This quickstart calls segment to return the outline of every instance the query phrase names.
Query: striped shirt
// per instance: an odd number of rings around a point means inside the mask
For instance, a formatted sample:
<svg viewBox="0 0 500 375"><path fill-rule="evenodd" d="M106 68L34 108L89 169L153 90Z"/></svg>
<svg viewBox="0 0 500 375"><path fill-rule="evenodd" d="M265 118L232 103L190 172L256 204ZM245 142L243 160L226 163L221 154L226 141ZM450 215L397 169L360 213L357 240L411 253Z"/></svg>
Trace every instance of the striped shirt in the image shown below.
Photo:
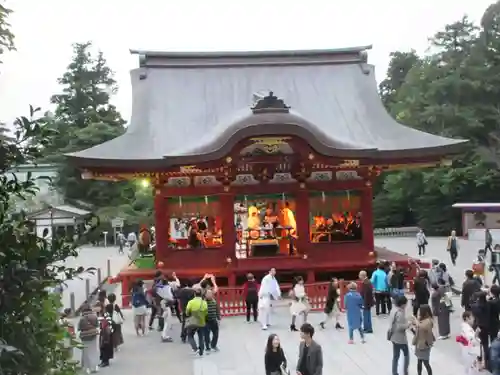
<svg viewBox="0 0 500 375"><path fill-rule="evenodd" d="M113 322L112 317L110 314L106 313L104 313L104 316L99 317L99 320L101 329L101 331L103 327L109 328L109 333L113 333ZM104 321L105 319L105 323Z"/></svg>
<svg viewBox="0 0 500 375"><path fill-rule="evenodd" d="M216 300L214 299L210 299L212 300L206 300L208 309L207 320L208 321L215 321L220 320L220 311L219 306Z"/></svg>

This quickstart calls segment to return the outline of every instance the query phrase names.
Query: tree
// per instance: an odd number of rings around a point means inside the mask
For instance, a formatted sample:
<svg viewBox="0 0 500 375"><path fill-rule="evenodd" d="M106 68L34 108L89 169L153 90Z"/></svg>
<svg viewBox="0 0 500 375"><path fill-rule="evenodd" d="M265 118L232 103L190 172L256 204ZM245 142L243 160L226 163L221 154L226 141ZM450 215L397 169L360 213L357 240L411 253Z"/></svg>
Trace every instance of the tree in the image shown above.
<svg viewBox="0 0 500 375"><path fill-rule="evenodd" d="M8 22L8 16L13 12L7 8L3 5L4 1L0 2L0 58L2 54L3 55L6 50L10 51L15 49L14 42L14 36L10 29L10 25Z"/></svg>
<svg viewBox="0 0 500 375"><path fill-rule="evenodd" d="M58 131L58 135L55 139L53 144L45 150L45 161L62 164L56 185L68 201L84 201L92 204L97 207L117 204L120 197L123 184L95 181L86 181L81 179L81 171L67 164L64 158L64 154L88 148L112 139L124 133L124 126L125 122L115 107L109 103L111 97L117 90L117 85L102 53L93 56L91 52L92 44L88 42L75 44L73 48L73 58L66 71L58 81L62 87L62 92L52 96L51 100L56 106L54 114L48 114L49 127Z"/></svg>
<svg viewBox="0 0 500 375"><path fill-rule="evenodd" d="M388 106L393 102L395 95L404 82L408 73L412 68L420 63L420 58L413 49L409 52L393 52L390 54L391 60L388 67L387 76L379 85L380 94L385 105Z"/></svg>
<svg viewBox="0 0 500 375"><path fill-rule="evenodd" d="M50 244L45 240L38 237L32 230L32 225L23 213L12 213L12 197L19 199L29 199L37 194L36 180L29 175L25 181L18 181L14 175L9 176L9 171L22 164L34 163L40 156L42 149L51 143L52 131L35 118L37 110L30 107L30 116L18 118L14 125L15 129L15 139L0 139L0 241L1 245L0 254L0 373L7 375L23 374L34 375L44 375L48 374L67 375L76 373L75 365L63 345L64 329L58 323L58 308L60 304L60 297L55 294L49 294L48 289L60 284L64 279L73 277L75 270L61 266L68 256L77 256L76 243L68 242L62 238L54 238Z"/></svg>
<svg viewBox="0 0 500 375"><path fill-rule="evenodd" d="M483 29L472 23L465 17L455 23L447 25L430 40L430 49L432 53L413 65L406 74L402 83L392 67L400 63L400 55L394 54L386 82L401 82L397 89L390 91L391 100L386 102L389 111L400 121L415 128L439 135L469 139L469 146L464 153L454 158L452 166L416 171L405 171L384 176L383 187L377 194L374 205L378 225L382 226L391 219L391 207L397 207L401 211L411 211L417 222L430 233L441 234L449 233L450 228L460 229L460 212L451 208L452 204L459 201L495 201L500 184L499 159L497 155L500 143L496 142L500 121L499 113L500 91L498 77L495 48L500 48L500 38L496 31L498 18L490 7L488 17L483 17ZM391 225L396 225L393 214ZM392 202L388 207L384 202Z"/></svg>

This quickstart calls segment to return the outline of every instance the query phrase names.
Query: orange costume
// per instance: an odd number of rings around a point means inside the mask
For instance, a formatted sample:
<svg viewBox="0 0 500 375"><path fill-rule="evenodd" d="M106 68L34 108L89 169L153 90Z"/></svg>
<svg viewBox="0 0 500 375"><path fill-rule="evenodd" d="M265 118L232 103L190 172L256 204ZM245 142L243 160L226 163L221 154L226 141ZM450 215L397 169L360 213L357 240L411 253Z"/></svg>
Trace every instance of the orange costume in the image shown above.
<svg viewBox="0 0 500 375"><path fill-rule="evenodd" d="M290 228L291 229L283 229L282 236L283 237L280 241L279 245L280 253L285 254L289 254L289 247L290 241L287 234L288 234L296 239L296 230L297 228L296 223L295 216L293 212L289 207L287 202L281 210L281 217L279 221L282 226Z"/></svg>

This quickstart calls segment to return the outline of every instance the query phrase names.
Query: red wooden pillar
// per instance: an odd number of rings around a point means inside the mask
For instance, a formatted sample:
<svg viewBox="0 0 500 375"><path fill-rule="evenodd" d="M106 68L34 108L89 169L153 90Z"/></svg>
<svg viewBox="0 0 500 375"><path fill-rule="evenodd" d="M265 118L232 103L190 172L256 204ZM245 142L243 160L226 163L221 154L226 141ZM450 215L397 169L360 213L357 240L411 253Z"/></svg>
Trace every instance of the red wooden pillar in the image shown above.
<svg viewBox="0 0 500 375"><path fill-rule="evenodd" d="M373 221L373 198L372 187L371 182L368 181L365 189L363 189L362 196L362 206L361 204L362 212L362 222L361 220L362 228L363 243L372 251L374 250L374 228Z"/></svg>
<svg viewBox="0 0 500 375"><path fill-rule="evenodd" d="M236 237L236 233L234 219L234 193L224 193L220 195L220 216L222 220L222 227L223 245L221 250L224 252L226 259L230 259L232 263L236 262L235 249ZM229 274L229 287L234 287L236 283L236 274ZM229 264L228 267L232 267Z"/></svg>
<svg viewBox="0 0 500 375"><path fill-rule="evenodd" d="M307 254L307 250L309 246L309 212L310 214L309 193L304 187L303 189L298 190L295 199L296 199L295 212L297 228L297 233L298 237L296 243L297 250L299 254Z"/></svg>
<svg viewBox="0 0 500 375"><path fill-rule="evenodd" d="M158 188L155 193L154 207L155 213L155 224L156 246L156 257L157 261L161 261L165 262L165 260L168 255L169 227L168 206L166 197L162 195L161 191Z"/></svg>

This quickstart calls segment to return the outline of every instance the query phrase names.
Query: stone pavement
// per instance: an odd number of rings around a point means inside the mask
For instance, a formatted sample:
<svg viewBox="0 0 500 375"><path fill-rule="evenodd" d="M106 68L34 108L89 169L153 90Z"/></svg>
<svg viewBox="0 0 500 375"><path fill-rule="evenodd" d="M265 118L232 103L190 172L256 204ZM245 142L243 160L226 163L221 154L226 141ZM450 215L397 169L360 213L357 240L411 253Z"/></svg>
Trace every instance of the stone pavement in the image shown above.
<svg viewBox="0 0 500 375"><path fill-rule="evenodd" d="M419 257L415 238L411 237L380 237L375 239L375 245L381 247L385 247L390 250L403 254L429 261L433 259L438 259L446 264L452 277L454 278L458 288L460 288L464 277L465 270L471 269L473 263L477 256L478 250L484 247L484 241L471 241L464 239L459 239L459 254L457 260L457 265L453 266L449 257L449 253L446 251L447 237L429 237L425 256ZM486 276L486 283L491 283L492 279L491 273L487 271Z"/></svg>
<svg viewBox="0 0 500 375"><path fill-rule="evenodd" d="M222 320L219 346L221 351L217 353L212 353L202 358L194 358L188 345L179 342L179 324L174 325L172 332L175 343L160 343L159 332L151 331L144 337L137 337L133 331L131 311L125 309L126 319L124 329L125 343L109 368L102 369L101 374L110 375L131 375L164 372L179 375L264 375L264 350L267 338L270 333L277 333L280 337L291 370L295 369L300 339L299 332L289 332L289 317L288 307L277 308L273 320L273 325L269 331L262 331L258 324L247 324L242 317L226 318ZM391 374L392 345L386 340L386 332L390 321L388 317L374 318L374 334L367 335L367 344L360 344L358 336L354 345L347 344L347 330L337 331L331 326L323 331L318 329L315 340L322 345L324 358L324 374L353 375L371 375L375 367L380 374ZM454 339L460 327L460 312L455 312L453 318L453 339L437 342L432 350L431 361L434 373L442 375L454 375L463 371L459 363L459 348ZM310 321L316 328L324 315L315 313L310 315ZM411 347L410 373L416 373L416 360Z"/></svg>
<svg viewBox="0 0 500 375"><path fill-rule="evenodd" d="M110 276L116 276L119 271L129 263L129 259L126 250L124 255L119 255L117 247L104 247L82 246L79 250L79 257L72 257L67 259L65 264L68 267L78 268L80 266L86 268L94 267L101 270L101 277L103 281L108 276L107 261L110 260ZM96 270L95 274L86 273L75 279L67 281L62 297L64 307L70 307L70 296L73 292L75 296L75 305L77 309L87 299L86 290L86 279L88 279L91 293L99 286L98 274Z"/></svg>

